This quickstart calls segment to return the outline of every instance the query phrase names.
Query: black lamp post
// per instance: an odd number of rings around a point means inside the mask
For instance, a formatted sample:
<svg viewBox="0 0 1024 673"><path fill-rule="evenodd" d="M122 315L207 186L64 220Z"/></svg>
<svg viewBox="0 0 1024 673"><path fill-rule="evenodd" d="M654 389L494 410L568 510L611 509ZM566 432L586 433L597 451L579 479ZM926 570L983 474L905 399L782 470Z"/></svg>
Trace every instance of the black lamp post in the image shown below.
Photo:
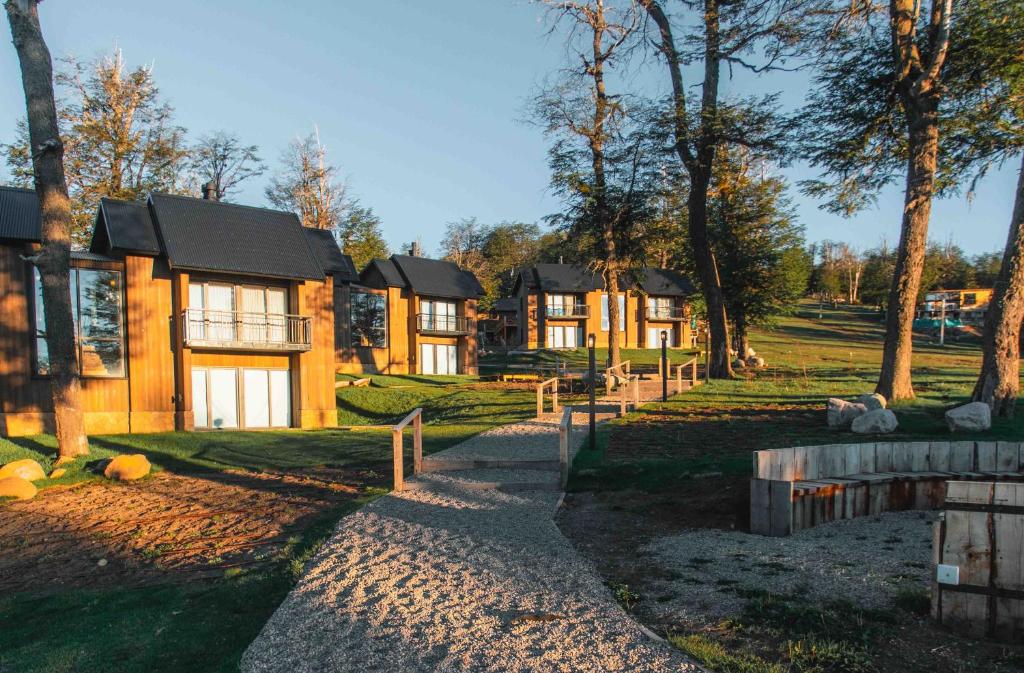
<svg viewBox="0 0 1024 673"><path fill-rule="evenodd" d="M596 339L595 334L591 333L588 337L589 373L590 386L589 397L589 448L593 451L596 447L596 357L595 353Z"/></svg>
<svg viewBox="0 0 1024 673"><path fill-rule="evenodd" d="M668 334L666 330L662 330L660 334L661 338L661 359L662 381L662 396L663 402L668 400L668 375L667 342Z"/></svg>

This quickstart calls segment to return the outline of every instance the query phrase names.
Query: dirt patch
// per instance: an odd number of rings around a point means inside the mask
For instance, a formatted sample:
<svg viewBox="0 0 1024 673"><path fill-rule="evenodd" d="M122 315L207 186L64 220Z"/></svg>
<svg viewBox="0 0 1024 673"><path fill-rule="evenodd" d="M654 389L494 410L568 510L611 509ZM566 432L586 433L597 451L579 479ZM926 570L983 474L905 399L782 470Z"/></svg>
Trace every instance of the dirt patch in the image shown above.
<svg viewBox="0 0 1024 673"><path fill-rule="evenodd" d="M628 491L570 494L556 519L561 531L594 564L616 597L627 597L632 615L656 632L713 641L731 654L752 656L801 670L895 673L999 673L1024 670L1024 648L968 639L947 632L929 621L923 576L930 553L925 515L918 513L893 514L891 523L915 532L895 534L873 518L846 522L852 537L846 544L864 546L849 558L836 557L834 596L826 599L800 591L773 599L766 598L774 580L780 581L823 562L816 557L805 562L778 554L756 559L744 548L741 555L751 558L749 583L738 582L733 576L739 554L716 539L746 542L745 547L775 540L746 536L734 529L732 510L738 491L747 487L747 478L717 477L686 480L677 489L653 494ZM888 553L899 570L885 573L897 597L886 606L855 604L856 592L841 590L842 574L849 572L849 582L869 581L859 575L877 570ZM852 643L847 664L820 662L821 668L802 669L789 659L791 642ZM844 532L843 524L812 529L823 545L838 545ZM872 536L855 530L874 523L881 528ZM809 635L799 629L810 622ZM695 544L683 544L692 534ZM915 549L901 548L913 542Z"/></svg>
<svg viewBox="0 0 1024 673"><path fill-rule="evenodd" d="M44 490L34 500L10 503L0 508L0 592L49 592L66 588L124 586L222 576L233 568L249 568L272 562L279 551L315 519L364 495L368 487L383 483L382 476L373 471L319 468L287 474L271 473L225 472L189 476L164 473L133 483L94 482Z"/></svg>

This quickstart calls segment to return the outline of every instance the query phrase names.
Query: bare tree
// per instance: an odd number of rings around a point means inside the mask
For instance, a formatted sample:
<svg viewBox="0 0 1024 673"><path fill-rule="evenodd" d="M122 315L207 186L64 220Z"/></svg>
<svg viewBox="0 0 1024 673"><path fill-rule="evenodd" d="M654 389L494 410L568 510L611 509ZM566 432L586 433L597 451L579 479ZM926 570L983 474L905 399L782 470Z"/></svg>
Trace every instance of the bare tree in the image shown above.
<svg viewBox="0 0 1024 673"><path fill-rule="evenodd" d="M262 175L267 168L259 156L259 149L257 145L243 145L238 135L222 130L211 135L203 136L191 150L191 169L195 176L197 184L214 183L218 200L223 201L228 198L240 183L250 178Z"/></svg>
<svg viewBox="0 0 1024 673"><path fill-rule="evenodd" d="M267 198L276 207L296 212L304 226L335 231L346 204L346 188L337 178L337 168L328 162L326 149L320 141L318 128L309 135L292 141L282 155L282 169L271 181L265 192Z"/></svg>
<svg viewBox="0 0 1024 673"><path fill-rule="evenodd" d="M639 27L639 13L633 0L617 3L604 0L543 1L556 14L556 22L567 22L569 26L567 42L572 61L579 64L567 70L567 80L561 92L551 92L538 100L538 113L549 134L566 136L586 145L589 156L589 174L585 178L569 176L559 170L557 158L553 159L557 181L561 181L563 191L575 191L577 196L584 195L586 217L600 240L601 258L599 263L608 297L608 316L609 364L614 367L620 363L620 311L618 301L623 263L618 246L620 222L610 201L609 186L608 148L615 134L615 127L623 113L619 98L607 92L606 75ZM577 95L582 88L586 90L586 96ZM556 146L554 153L566 156Z"/></svg>
<svg viewBox="0 0 1024 673"><path fill-rule="evenodd" d="M986 316L983 344L983 358L981 370L972 396L973 400L986 402L997 416L1012 417L1019 388L1019 369L1021 324L1024 319L1024 158L1022 158L1021 171L1018 180L1015 202L1006 246L1000 270Z"/></svg>
<svg viewBox="0 0 1024 673"><path fill-rule="evenodd" d="M41 32L36 0L7 0L5 4L14 44L18 54L27 108L28 127L35 188L40 204L42 223L42 248L32 259L41 276L44 314L47 327L46 337L59 459L65 461L89 452L80 400L80 392L69 279L72 217L63 165L63 144L60 136L54 92L51 57Z"/></svg>

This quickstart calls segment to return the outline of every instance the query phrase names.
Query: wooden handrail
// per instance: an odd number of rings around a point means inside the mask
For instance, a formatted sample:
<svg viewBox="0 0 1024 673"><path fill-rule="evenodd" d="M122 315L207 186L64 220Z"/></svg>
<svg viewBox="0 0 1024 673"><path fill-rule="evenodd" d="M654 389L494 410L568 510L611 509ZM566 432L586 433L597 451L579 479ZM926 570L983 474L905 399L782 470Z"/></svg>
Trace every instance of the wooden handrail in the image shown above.
<svg viewBox="0 0 1024 673"><path fill-rule="evenodd" d="M413 439L413 459L414 465L413 474L419 474L422 470L422 408L416 408L397 424L392 427L394 491L404 491L403 430L412 422L414 432Z"/></svg>
<svg viewBox="0 0 1024 673"><path fill-rule="evenodd" d="M676 386L677 394L683 393L683 385L682 372L687 366L691 367L690 380L690 387L692 388L697 386L697 358L695 357L682 364L677 366L676 375Z"/></svg>
<svg viewBox="0 0 1024 673"><path fill-rule="evenodd" d="M615 377L628 379L630 375L631 361L629 360L620 362L616 367L609 367L605 369L606 383L606 394L610 395L615 387L613 383ZM617 374L615 370L618 370Z"/></svg>
<svg viewBox="0 0 1024 673"><path fill-rule="evenodd" d="M572 440L572 419L573 407L565 407L559 426L560 472L560 482L563 490L567 484L570 464L570 448Z"/></svg>
<svg viewBox="0 0 1024 673"><path fill-rule="evenodd" d="M558 402L558 376L542 381L536 388L536 401L537 419L541 418L544 412L543 401L544 391L547 387L551 386L552 408L552 413L557 413L560 409Z"/></svg>

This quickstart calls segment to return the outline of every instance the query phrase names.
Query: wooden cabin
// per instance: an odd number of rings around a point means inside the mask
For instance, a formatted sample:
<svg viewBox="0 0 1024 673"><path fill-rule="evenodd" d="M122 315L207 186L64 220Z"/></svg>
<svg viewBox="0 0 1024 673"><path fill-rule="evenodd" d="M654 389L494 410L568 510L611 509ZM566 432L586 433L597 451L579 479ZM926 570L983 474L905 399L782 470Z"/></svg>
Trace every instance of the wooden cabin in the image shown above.
<svg viewBox="0 0 1024 673"><path fill-rule="evenodd" d="M477 302L483 291L475 275L449 262L414 256L394 255L388 259L373 260L359 275L358 281L340 288L335 306L335 320L339 324L337 350L337 370L342 373L419 374L432 375L477 373Z"/></svg>
<svg viewBox="0 0 1024 673"><path fill-rule="evenodd" d="M104 199L97 214L90 251L73 253L71 285L86 431L93 434L205 429L319 428L337 426L334 380L334 275L351 280L355 271L328 233L304 228L294 214L194 198L153 193L144 203ZM29 257L40 243L39 205L33 191L0 187L0 436L15 436L53 431L40 289Z"/></svg>
<svg viewBox="0 0 1024 673"><path fill-rule="evenodd" d="M518 304L518 332L521 349L585 347L588 334L595 333L597 347L607 347L609 343L609 297L605 290L602 276L579 266L566 264L539 264L520 270L513 288L513 295ZM624 289L618 293L620 346L624 348L661 348L661 331L667 332L669 346L673 348L689 348L691 343L690 308L688 299L695 292L692 283L682 275L668 269L644 268L633 277L623 277L619 283Z"/></svg>
<svg viewBox="0 0 1024 673"><path fill-rule="evenodd" d="M939 320L944 314L947 320L960 321L965 324L980 326L984 325L985 318L994 290L990 288L975 288L969 289L938 290L926 293L923 302L919 305L916 315L916 319L926 319ZM943 312L943 302L945 302L945 312Z"/></svg>

